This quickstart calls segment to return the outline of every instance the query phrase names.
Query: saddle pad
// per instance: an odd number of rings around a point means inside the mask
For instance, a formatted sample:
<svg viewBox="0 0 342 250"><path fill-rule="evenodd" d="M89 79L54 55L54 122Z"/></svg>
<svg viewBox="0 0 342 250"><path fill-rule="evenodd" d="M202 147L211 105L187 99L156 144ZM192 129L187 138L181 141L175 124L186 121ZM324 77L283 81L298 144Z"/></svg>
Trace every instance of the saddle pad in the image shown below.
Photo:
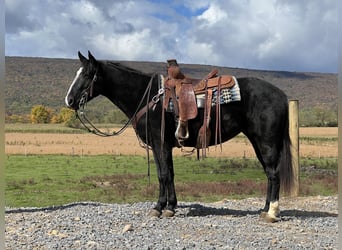
<svg viewBox="0 0 342 250"><path fill-rule="evenodd" d="M231 88L229 88L221 89L220 94L220 104L226 104L231 102L240 101L241 101L240 89L237 81L235 77L234 79L235 81L235 85ZM217 103L217 91L216 87L213 91L212 106L215 106Z"/></svg>
<svg viewBox="0 0 342 250"><path fill-rule="evenodd" d="M220 94L220 104L226 104L232 102L241 101L241 98L239 85L237 80L234 76L235 85L231 88L225 88L221 89ZM205 102L205 94L198 94L200 95L196 95L197 107L200 108L204 108ZM217 103L217 88L214 88L213 91L212 102L212 106L215 106ZM172 101L171 98L168 106L167 111L168 112L174 112L174 106Z"/></svg>

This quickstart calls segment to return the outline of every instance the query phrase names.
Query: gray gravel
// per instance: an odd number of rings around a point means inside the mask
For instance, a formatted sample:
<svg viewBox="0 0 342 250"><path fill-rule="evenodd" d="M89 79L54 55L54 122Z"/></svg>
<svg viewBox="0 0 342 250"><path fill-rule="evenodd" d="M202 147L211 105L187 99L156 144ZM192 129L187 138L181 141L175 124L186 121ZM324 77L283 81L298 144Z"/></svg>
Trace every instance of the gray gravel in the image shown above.
<svg viewBox="0 0 342 250"><path fill-rule="evenodd" d="M6 249L280 249L337 249L338 230L337 221L337 196L327 197L320 197L292 198L284 198L280 200L282 221L272 224L264 223L259 218L259 210L264 204L264 198L252 198L241 200L225 200L214 203L190 203L180 202L175 217L171 218L153 218L146 216L155 203L148 202L129 204L76 203L58 207L40 208L6 208L6 227L5 238Z"/></svg>

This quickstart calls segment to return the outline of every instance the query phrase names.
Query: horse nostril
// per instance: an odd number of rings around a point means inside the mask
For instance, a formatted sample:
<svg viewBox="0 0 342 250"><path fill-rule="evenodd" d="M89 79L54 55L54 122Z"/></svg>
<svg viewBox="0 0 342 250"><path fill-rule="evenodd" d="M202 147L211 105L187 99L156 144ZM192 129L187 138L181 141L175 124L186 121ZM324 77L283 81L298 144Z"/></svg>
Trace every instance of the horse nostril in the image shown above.
<svg viewBox="0 0 342 250"><path fill-rule="evenodd" d="M67 104L68 106L72 106L74 102L74 99L70 97L67 99Z"/></svg>

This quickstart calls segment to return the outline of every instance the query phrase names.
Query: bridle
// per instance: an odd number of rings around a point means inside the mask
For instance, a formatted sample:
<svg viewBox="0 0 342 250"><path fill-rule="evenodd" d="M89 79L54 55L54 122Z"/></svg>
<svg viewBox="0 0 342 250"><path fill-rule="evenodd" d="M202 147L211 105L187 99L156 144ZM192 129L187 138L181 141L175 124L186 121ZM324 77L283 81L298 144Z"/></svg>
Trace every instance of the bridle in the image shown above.
<svg viewBox="0 0 342 250"><path fill-rule="evenodd" d="M132 122L133 125L137 123L137 114L140 113L142 109L146 110L147 114L150 107L158 103L160 98L159 97L163 94L162 91L158 91L158 94L153 97L151 101L149 101L150 93L153 81L153 80L156 75L155 73L152 75L144 93L134 113L130 119L125 123L121 129L117 131L113 131L112 133L103 132L98 128L90 121L86 115L85 108L89 96L92 97L93 95L93 91L94 85L98 78L97 75L97 69L93 78L86 90L82 96L79 103L79 108L76 112L76 116L82 124L89 132L102 137L117 136L123 133ZM143 100L144 102L145 96L147 100L146 106L142 108Z"/></svg>

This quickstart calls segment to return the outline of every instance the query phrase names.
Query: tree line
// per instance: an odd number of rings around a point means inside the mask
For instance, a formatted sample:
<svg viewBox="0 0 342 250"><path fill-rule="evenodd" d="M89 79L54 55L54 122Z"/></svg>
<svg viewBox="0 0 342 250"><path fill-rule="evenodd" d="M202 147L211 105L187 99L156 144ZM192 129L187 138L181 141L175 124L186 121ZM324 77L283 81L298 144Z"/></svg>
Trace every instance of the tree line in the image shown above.
<svg viewBox="0 0 342 250"><path fill-rule="evenodd" d="M5 114L5 123L21 123L44 124L49 124L47 123L56 124L63 124L68 127L77 128L81 127L81 122L77 119L75 111L66 107L62 107L60 110L55 110L49 107L42 105L34 105L31 109L30 114L20 114L22 115L14 114ZM100 123L121 124L126 123L128 119L119 109L115 108L107 113L106 115L101 112L96 112L90 108L87 113L87 117L94 123Z"/></svg>
<svg viewBox="0 0 342 250"><path fill-rule="evenodd" d="M30 114L23 115L9 114L5 114L5 123L28 123L37 124L46 123L63 124L68 127L80 128L81 124L75 115L75 111L68 108L64 107L57 111L43 105L34 105L31 110ZM337 116L337 108L335 109L329 108L321 105L310 108L303 109L299 111L299 122L301 127L335 127L338 125ZM117 107L109 111L103 112L95 112L94 110L90 109L87 115L93 123L120 124L125 123L128 119Z"/></svg>

